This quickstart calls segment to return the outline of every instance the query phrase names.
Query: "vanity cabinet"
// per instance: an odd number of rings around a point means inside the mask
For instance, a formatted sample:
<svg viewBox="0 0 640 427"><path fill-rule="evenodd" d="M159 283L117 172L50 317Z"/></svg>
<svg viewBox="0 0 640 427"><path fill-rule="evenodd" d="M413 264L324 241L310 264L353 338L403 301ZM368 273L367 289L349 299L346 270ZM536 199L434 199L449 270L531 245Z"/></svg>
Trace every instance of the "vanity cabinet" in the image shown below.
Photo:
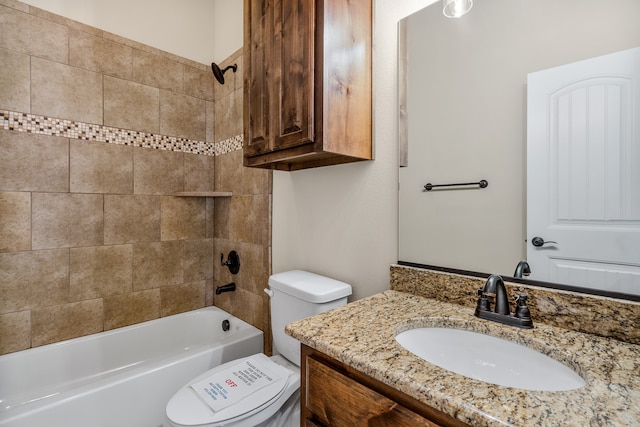
<svg viewBox="0 0 640 427"><path fill-rule="evenodd" d="M370 426L427 427L450 426L461 427L467 425L436 409L414 399L330 357L307 346L302 344L301 361L301 426L325 426L344 427Z"/></svg>
<svg viewBox="0 0 640 427"><path fill-rule="evenodd" d="M371 38L372 10L371 0L244 0L244 134L243 153L245 166L284 170L293 170L372 159L372 118Z"/></svg>

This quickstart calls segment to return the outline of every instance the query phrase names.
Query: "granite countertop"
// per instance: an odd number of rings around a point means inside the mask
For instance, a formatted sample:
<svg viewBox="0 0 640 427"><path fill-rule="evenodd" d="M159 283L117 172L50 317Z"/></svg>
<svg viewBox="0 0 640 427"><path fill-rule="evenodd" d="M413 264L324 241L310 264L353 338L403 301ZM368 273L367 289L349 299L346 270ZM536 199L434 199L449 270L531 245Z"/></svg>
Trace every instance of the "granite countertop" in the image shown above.
<svg viewBox="0 0 640 427"><path fill-rule="evenodd" d="M534 328L526 330L476 318L472 308L390 290L287 325L286 332L303 343L462 421L475 426L561 426L623 426L640 425L640 346L620 341L572 331L534 322ZM415 356L396 342L394 338L401 331L424 326L436 326L462 328L508 339L535 349L573 368L586 381L586 386L576 390L556 392L530 391L489 384L448 371Z"/></svg>

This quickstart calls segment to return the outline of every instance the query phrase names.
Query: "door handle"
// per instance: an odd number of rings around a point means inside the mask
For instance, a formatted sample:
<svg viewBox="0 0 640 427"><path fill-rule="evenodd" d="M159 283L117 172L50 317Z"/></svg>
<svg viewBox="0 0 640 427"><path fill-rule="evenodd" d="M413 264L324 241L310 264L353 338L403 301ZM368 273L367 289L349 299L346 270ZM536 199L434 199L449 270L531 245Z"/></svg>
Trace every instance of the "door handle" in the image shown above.
<svg viewBox="0 0 640 427"><path fill-rule="evenodd" d="M546 244L557 244L557 242L553 241L545 241L542 237L536 236L537 237L533 237L532 242L533 246L537 247L541 247L545 245Z"/></svg>

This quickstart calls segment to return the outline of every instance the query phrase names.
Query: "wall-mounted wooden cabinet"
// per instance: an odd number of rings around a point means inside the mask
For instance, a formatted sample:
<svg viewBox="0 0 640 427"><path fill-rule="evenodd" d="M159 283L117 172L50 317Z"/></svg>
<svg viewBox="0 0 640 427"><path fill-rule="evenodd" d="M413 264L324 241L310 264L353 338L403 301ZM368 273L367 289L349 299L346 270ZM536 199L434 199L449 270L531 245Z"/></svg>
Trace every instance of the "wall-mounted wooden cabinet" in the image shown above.
<svg viewBox="0 0 640 427"><path fill-rule="evenodd" d="M284 170L295 170L372 159L372 105L371 44L372 0L244 0L244 166Z"/></svg>
<svg viewBox="0 0 640 427"><path fill-rule="evenodd" d="M302 344L301 365L301 425L309 427L314 426L355 427L362 426L427 427L468 427L467 425L432 407L418 401L330 357Z"/></svg>

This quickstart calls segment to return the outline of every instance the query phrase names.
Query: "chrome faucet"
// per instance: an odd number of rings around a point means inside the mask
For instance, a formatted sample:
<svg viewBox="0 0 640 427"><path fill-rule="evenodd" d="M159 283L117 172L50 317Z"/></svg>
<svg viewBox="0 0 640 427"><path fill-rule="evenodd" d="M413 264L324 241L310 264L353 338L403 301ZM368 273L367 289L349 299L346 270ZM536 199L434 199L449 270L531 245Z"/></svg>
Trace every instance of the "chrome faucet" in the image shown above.
<svg viewBox="0 0 640 427"><path fill-rule="evenodd" d="M532 273L531 272L530 266L526 260L521 260L517 265L514 275L515 278L523 278L523 276L528 276Z"/></svg>
<svg viewBox="0 0 640 427"><path fill-rule="evenodd" d="M508 297L505 285L501 276L497 275L491 275L487 280L483 288L478 290L478 300L475 312L475 316L481 318L523 328L533 328L533 323L530 316L530 312L526 304L527 296L520 294L516 299L517 306L514 314L510 313Z"/></svg>

